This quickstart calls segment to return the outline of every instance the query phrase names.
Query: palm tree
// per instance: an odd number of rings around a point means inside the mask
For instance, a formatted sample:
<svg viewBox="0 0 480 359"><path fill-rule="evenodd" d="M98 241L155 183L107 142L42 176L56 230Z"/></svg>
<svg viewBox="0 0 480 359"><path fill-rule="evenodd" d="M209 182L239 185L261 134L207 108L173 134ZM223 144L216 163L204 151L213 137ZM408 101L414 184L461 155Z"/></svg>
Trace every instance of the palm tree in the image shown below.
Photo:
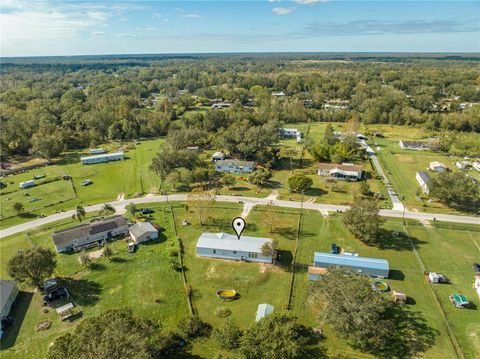
<svg viewBox="0 0 480 359"><path fill-rule="evenodd" d="M86 214L86 210L81 205L77 205L76 209L75 207L75 211L72 215L72 219L77 219L80 223L85 218Z"/></svg>

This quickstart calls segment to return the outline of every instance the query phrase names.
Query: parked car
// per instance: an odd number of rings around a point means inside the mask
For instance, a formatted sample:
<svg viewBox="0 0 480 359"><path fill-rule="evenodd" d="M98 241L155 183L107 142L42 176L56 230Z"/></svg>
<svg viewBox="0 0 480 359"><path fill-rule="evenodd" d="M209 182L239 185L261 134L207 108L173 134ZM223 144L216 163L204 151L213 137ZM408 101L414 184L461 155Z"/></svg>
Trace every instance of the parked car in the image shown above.
<svg viewBox="0 0 480 359"><path fill-rule="evenodd" d="M339 250L336 244L334 243L332 243L331 248L331 253L334 254L338 254Z"/></svg>
<svg viewBox="0 0 480 359"><path fill-rule="evenodd" d="M141 212L144 215L150 214L154 213L154 210L149 208L144 208L146 209L142 209Z"/></svg>
<svg viewBox="0 0 480 359"><path fill-rule="evenodd" d="M80 184L83 186L87 186L92 184L93 182L89 179L85 180Z"/></svg>
<svg viewBox="0 0 480 359"><path fill-rule="evenodd" d="M68 174L65 174L62 176L63 180L70 180L71 178L72 177Z"/></svg>
<svg viewBox="0 0 480 359"><path fill-rule="evenodd" d="M474 263L473 266L474 270L476 274L480 274L480 264L478 263Z"/></svg>
<svg viewBox="0 0 480 359"><path fill-rule="evenodd" d="M56 289L52 291L51 291L43 297L43 304L46 305L58 299L67 298L68 298L68 293L65 287L60 287Z"/></svg>
<svg viewBox="0 0 480 359"><path fill-rule="evenodd" d="M33 176L33 179L41 179L45 177L45 175L37 175Z"/></svg>

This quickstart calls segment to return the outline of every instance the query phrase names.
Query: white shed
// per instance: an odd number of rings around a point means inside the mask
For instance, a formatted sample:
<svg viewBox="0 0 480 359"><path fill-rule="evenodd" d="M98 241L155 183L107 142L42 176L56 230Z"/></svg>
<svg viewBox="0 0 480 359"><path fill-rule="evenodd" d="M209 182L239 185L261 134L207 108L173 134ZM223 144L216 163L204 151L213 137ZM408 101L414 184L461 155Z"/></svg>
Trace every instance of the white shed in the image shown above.
<svg viewBox="0 0 480 359"><path fill-rule="evenodd" d="M266 303L262 304L259 304L258 307L256 314L256 322L260 321L261 319L270 314L273 313L274 309L275 308L271 305Z"/></svg>
<svg viewBox="0 0 480 359"><path fill-rule="evenodd" d="M136 244L139 244L150 240L154 240L158 239L158 230L149 222L138 222L129 228L129 232L130 236Z"/></svg>
<svg viewBox="0 0 480 359"><path fill-rule="evenodd" d="M429 272L429 279L431 283L439 283L440 279L440 277L437 273L433 272Z"/></svg>
<svg viewBox="0 0 480 359"><path fill-rule="evenodd" d="M35 182L33 180L30 180L22 182L19 184L19 188L25 189L28 188L33 187L35 186Z"/></svg>
<svg viewBox="0 0 480 359"><path fill-rule="evenodd" d="M262 255L262 247L266 244L272 245L272 240L268 238L253 237L241 236L239 240L237 236L225 233L203 233L199 238L196 245L197 256L224 259L250 261L255 262L268 263L272 263L273 259L272 255Z"/></svg>

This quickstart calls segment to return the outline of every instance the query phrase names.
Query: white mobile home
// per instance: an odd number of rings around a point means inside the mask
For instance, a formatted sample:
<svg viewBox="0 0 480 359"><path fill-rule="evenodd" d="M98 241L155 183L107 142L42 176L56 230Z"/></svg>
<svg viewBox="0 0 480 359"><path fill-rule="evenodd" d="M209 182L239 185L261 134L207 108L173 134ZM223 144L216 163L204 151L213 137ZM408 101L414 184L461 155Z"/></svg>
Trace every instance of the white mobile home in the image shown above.
<svg viewBox="0 0 480 359"><path fill-rule="evenodd" d="M82 164L92 164L101 163L119 160L123 160L124 158L124 152L116 152L118 153L103 154L90 156L82 157L80 159Z"/></svg>
<svg viewBox="0 0 480 359"><path fill-rule="evenodd" d="M429 194L429 189L428 184L430 180L430 178L428 174L422 171L420 171L416 173L416 177L417 181L421 187L423 192L427 194Z"/></svg>
<svg viewBox="0 0 480 359"><path fill-rule="evenodd" d="M204 257L235 260L240 260L265 263L272 263L273 259L272 255L262 255L262 247L266 244L272 246L272 240L267 238L241 236L239 240L237 236L225 233L203 233L199 238L196 245L196 252L199 257Z"/></svg>
<svg viewBox="0 0 480 359"><path fill-rule="evenodd" d="M242 173L250 173L254 171L255 163L251 161L233 160L219 160L215 162L215 168L217 172L221 172Z"/></svg>
<svg viewBox="0 0 480 359"><path fill-rule="evenodd" d="M448 169L443 163L436 161L432 161L434 162L430 162L429 167L430 170L434 172L444 172L448 171Z"/></svg>
<svg viewBox="0 0 480 359"><path fill-rule="evenodd" d="M9 316L12 306L18 294L17 282L13 280L0 280L0 318L3 318ZM3 335L3 324L0 328L0 339Z"/></svg>
<svg viewBox="0 0 480 359"><path fill-rule="evenodd" d="M33 180L30 180L22 182L19 184L19 188L25 189L28 188L33 187L35 186L35 182Z"/></svg>
<svg viewBox="0 0 480 359"><path fill-rule="evenodd" d="M107 152L105 149L101 148L96 148L94 149L90 149L90 154L94 155L99 154L103 154Z"/></svg>
<svg viewBox="0 0 480 359"><path fill-rule="evenodd" d="M129 228L129 232L130 236L135 243L138 244L151 240L158 240L158 230L149 222L138 222Z"/></svg>
<svg viewBox="0 0 480 359"><path fill-rule="evenodd" d="M366 177L366 174L362 167L357 165L346 163L340 164L324 163L320 163L317 171L317 175L329 177L341 180L351 180L355 181L367 178Z"/></svg>

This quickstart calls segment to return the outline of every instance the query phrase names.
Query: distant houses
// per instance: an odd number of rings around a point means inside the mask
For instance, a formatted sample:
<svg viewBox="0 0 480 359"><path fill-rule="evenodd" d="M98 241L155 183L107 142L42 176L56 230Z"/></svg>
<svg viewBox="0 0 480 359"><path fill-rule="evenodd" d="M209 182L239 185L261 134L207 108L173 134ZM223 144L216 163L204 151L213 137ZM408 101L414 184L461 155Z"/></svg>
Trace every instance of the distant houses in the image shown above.
<svg viewBox="0 0 480 359"><path fill-rule="evenodd" d="M216 152L212 155L211 160L212 158L212 162L220 161L225 159L225 154L223 152L217 151L219 152Z"/></svg>
<svg viewBox="0 0 480 359"><path fill-rule="evenodd" d="M341 180L349 180L356 181L361 180L366 178L365 172L361 166L347 163L340 164L324 163L320 163L319 167L317 172L319 176L329 177Z"/></svg>
<svg viewBox="0 0 480 359"><path fill-rule="evenodd" d="M287 95L283 92L285 91L279 91L277 92L272 92L272 94L270 95L277 97L283 97Z"/></svg>
<svg viewBox="0 0 480 359"><path fill-rule="evenodd" d="M214 109L222 109L229 108L232 104L231 102L223 101L219 102L216 102L211 105L211 108Z"/></svg>
<svg viewBox="0 0 480 359"><path fill-rule="evenodd" d="M103 154L107 152L105 149L101 148L96 148L94 149L90 149L90 154L94 155L99 154Z"/></svg>
<svg viewBox="0 0 480 359"><path fill-rule="evenodd" d="M280 128L279 131L279 136L283 138L296 138L297 142L301 142L303 137L303 133L298 130L299 129L293 128Z"/></svg>
<svg viewBox="0 0 480 359"><path fill-rule="evenodd" d="M95 155L83 157L80 158L82 164L88 165L89 164L94 164L108 162L112 161L123 160L124 158L124 152L118 152L114 153L106 154Z"/></svg>
<svg viewBox="0 0 480 359"><path fill-rule="evenodd" d="M426 172L420 171L416 173L416 179L422 189L423 192L427 194L429 194L429 185L430 177Z"/></svg>
<svg viewBox="0 0 480 359"><path fill-rule="evenodd" d="M0 317L2 321L2 325L0 327L0 338L3 336L4 330L3 322L4 318L8 318L10 316L10 312L13 304L18 295L18 291L17 282L14 280L0 280Z"/></svg>
<svg viewBox="0 0 480 359"><path fill-rule="evenodd" d="M344 111L349 109L349 101L347 100L328 100L323 106L325 110L330 111Z"/></svg>
<svg viewBox="0 0 480 359"><path fill-rule="evenodd" d="M399 141L399 145L402 149L413 150L437 150L441 147L438 141L411 141L401 140Z"/></svg>
<svg viewBox="0 0 480 359"><path fill-rule="evenodd" d="M19 184L19 188L24 189L28 188L33 187L36 185L34 181L35 180L30 180L22 182Z"/></svg>
<svg viewBox="0 0 480 359"><path fill-rule="evenodd" d="M96 221L82 224L69 228L57 231L52 234L52 238L57 252L77 251L91 246L96 244L100 244L106 240L110 240L115 236L128 234L128 228L126 219L119 215L118 215Z"/></svg>
<svg viewBox="0 0 480 359"><path fill-rule="evenodd" d="M468 161L457 161L455 164L457 168L462 170L467 169L467 168L472 166L472 162Z"/></svg>
<svg viewBox="0 0 480 359"><path fill-rule="evenodd" d="M448 171L448 167L442 163L437 161L432 161L434 162L430 162L429 167L430 170L434 172L440 172L438 173L446 172Z"/></svg>
<svg viewBox="0 0 480 359"><path fill-rule="evenodd" d="M320 278L329 269L327 268L336 267L345 268L360 273L379 278L388 278L389 272L389 264L387 260L383 259L346 255L321 252L314 252L314 266L309 268L308 275L309 280L315 280Z"/></svg>
<svg viewBox="0 0 480 359"><path fill-rule="evenodd" d="M250 173L254 171L255 165L254 161L232 160L217 160L215 163L215 170L218 172L242 173Z"/></svg>
<svg viewBox="0 0 480 359"><path fill-rule="evenodd" d="M225 233L202 233L197 242L196 247L197 256L202 257L236 260L240 260L265 263L272 263L273 259L272 255L266 255L262 254L262 247L266 244L272 247L272 240L268 238L241 236L239 240L237 236Z"/></svg>
<svg viewBox="0 0 480 359"><path fill-rule="evenodd" d="M152 240L158 240L158 230L149 222L139 222L128 228L128 231L132 240L136 244L138 244Z"/></svg>

